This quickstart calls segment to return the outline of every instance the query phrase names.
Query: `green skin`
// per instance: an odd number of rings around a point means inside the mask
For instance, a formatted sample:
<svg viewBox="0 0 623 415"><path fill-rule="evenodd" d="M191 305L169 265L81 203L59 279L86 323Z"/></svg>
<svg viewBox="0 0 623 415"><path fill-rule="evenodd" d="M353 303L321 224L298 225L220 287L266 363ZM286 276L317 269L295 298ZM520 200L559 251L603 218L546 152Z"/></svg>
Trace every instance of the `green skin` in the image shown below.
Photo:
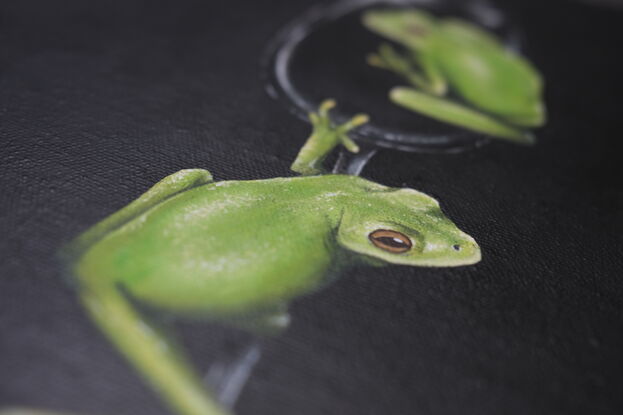
<svg viewBox="0 0 623 415"><path fill-rule="evenodd" d="M141 310L145 308L161 310L181 317L213 319L246 326L262 333L279 331L288 324L287 306L293 299L316 290L327 281L328 276L348 266L359 264L375 265L398 264L414 266L453 266L473 264L481 258L477 243L445 217L435 199L412 189L389 188L355 176L329 174L247 181L214 181L208 170L181 170L162 180L136 200L79 236L65 251L79 287L80 298L93 320L175 412L181 415L214 415L227 413L208 392L176 344ZM318 173L320 160L339 143L349 143L346 132L366 119L361 115L341 126L332 126L327 113L333 103L328 101L311 117L315 130L293 165L293 170L309 174ZM395 253L376 246L368 236L377 229L398 231L409 238L412 245L407 252Z"/></svg>
<svg viewBox="0 0 623 415"><path fill-rule="evenodd" d="M370 30L403 46L408 51L404 56L387 44L382 45L377 53L369 56L368 61L371 65L390 70L398 74L410 83L413 87L395 87L390 92L390 100L396 104L435 119L495 137L523 144L532 144L535 138L527 129L544 125L546 117L544 105L541 98L543 85L542 78L535 68L524 58L505 48L495 36L466 21L454 18L436 18L423 11L411 9L387 9L364 12L361 22ZM455 100L447 97L449 91L460 100Z"/></svg>

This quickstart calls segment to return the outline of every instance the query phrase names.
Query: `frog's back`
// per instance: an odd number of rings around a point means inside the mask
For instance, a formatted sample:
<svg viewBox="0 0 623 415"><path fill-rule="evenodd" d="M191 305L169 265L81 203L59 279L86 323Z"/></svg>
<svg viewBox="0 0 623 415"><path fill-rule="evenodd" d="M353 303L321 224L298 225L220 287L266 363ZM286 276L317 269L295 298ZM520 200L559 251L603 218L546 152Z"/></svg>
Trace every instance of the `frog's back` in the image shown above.
<svg viewBox="0 0 623 415"><path fill-rule="evenodd" d="M93 245L77 263L74 269L78 279L88 283L99 282L120 284L137 298L179 311L197 312L206 308L226 312L252 304L258 307L268 305L272 300L293 297L315 286L330 264L333 250L329 236L339 217L339 207L336 202L340 195L366 191L366 186L379 186L352 176L322 176L284 178L250 181L229 181L209 183L176 195L155 206L112 232Z"/></svg>
<svg viewBox="0 0 623 415"><path fill-rule="evenodd" d="M541 98L542 82L540 74L525 58L513 52L506 50L498 40L474 25L450 19L442 24L439 34L436 38L436 58L444 73L461 96L485 110L519 120L533 120L536 126L541 124Z"/></svg>

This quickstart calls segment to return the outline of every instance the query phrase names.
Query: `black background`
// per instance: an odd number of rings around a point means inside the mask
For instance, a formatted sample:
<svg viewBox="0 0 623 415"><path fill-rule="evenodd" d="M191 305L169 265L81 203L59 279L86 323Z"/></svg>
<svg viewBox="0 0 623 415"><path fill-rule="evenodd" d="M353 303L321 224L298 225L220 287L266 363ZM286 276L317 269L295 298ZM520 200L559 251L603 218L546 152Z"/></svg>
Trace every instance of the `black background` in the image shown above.
<svg viewBox="0 0 623 415"><path fill-rule="evenodd" d="M484 255L481 264L457 269L423 269L400 267L354 269L323 292L299 300L292 306L293 324L286 333L264 345L264 354L237 407L239 414L614 414L623 412L622 202L621 145L621 64L618 60L623 12L569 1L520 1L513 5L526 32L531 58L545 75L550 120L532 149L498 142L460 155L420 155L384 150L366 168L363 175L387 185L413 187L438 197L449 216L480 242ZM181 168L207 167L219 179L248 179L290 175L288 167L310 129L267 95L259 78L259 59L265 44L284 23L311 6L309 1L248 2L175 1L167 4L135 1L101 3L28 1L2 2L0 13L0 402L98 414L165 414L164 408L84 316L54 257L57 249L77 233L128 202L159 179ZM198 322L177 325L198 366L204 370L220 349L238 335Z"/></svg>

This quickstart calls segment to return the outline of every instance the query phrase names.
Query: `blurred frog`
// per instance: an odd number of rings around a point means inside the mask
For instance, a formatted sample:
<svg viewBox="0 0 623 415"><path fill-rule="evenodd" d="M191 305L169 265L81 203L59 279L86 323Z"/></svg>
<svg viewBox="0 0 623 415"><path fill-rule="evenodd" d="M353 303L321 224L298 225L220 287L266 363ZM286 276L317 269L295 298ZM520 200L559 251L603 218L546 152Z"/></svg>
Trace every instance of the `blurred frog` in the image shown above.
<svg viewBox="0 0 623 415"><path fill-rule="evenodd" d="M546 112L542 97L543 81L541 76L528 60L514 52L505 48L496 36L467 21L456 18L438 18L424 11L415 9L372 9L362 15L362 24L373 32L399 44L406 49L404 55L388 44L382 44L377 53L368 56L368 64L390 70L402 76L412 86L393 88L389 94L391 101L403 107L435 119L498 138L512 141L521 144L532 144L535 138L528 129L545 125Z"/></svg>

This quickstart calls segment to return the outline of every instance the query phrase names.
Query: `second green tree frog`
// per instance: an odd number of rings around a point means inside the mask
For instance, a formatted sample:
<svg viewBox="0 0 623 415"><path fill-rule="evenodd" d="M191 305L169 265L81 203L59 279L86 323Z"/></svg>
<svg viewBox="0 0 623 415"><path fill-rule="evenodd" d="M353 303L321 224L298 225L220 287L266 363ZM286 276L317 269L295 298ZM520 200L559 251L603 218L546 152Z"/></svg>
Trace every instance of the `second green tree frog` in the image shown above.
<svg viewBox="0 0 623 415"><path fill-rule="evenodd" d="M437 18L422 10L410 9L381 9L364 12L362 19L364 26L376 33L400 44L408 50L404 56L387 44L381 46L378 52L367 57L370 64L396 72L407 80L413 87L396 87L390 91L390 98L394 103L436 119L492 136L524 144L531 144L534 139L528 128L543 126L545 122L545 108L541 97L543 85L541 75L525 58L505 48L495 36L473 24L457 18ZM448 97L449 92L460 100Z"/></svg>
<svg viewBox="0 0 623 415"><path fill-rule="evenodd" d="M221 415L227 413L207 391L200 378L172 340L150 318L145 309L158 309L177 316L218 320L264 332L283 329L288 323L287 307L293 299L316 290L327 282L327 276L354 264L446 267L472 264L480 260L480 250L474 239L457 228L442 212L436 200L417 190L387 187L356 176L319 173L323 157L340 143L356 152L357 146L346 136L349 130L366 121L365 116L358 116L344 125L334 127L327 114L333 102L326 101L317 114L310 115L315 130L291 168L304 176L244 181L215 181L207 170L195 169L178 171L162 180L137 199L79 236L66 250L71 272L77 282L80 299L94 322L172 409L181 415Z"/></svg>

